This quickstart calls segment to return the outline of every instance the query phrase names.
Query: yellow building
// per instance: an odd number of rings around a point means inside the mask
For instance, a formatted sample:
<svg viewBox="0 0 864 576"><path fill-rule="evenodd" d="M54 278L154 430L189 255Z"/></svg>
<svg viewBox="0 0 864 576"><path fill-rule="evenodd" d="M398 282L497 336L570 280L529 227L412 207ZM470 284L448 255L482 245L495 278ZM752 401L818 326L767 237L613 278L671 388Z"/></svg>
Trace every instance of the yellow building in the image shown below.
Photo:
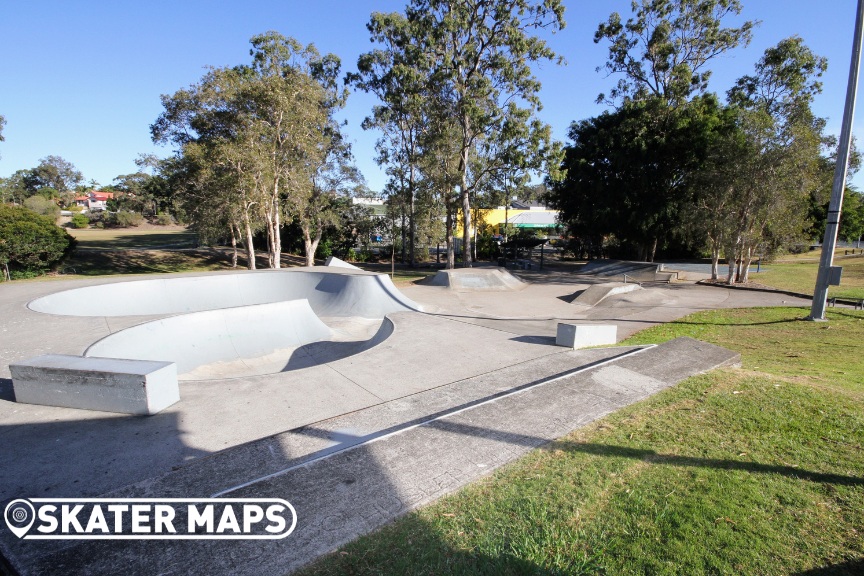
<svg viewBox="0 0 864 576"><path fill-rule="evenodd" d="M551 231L559 225L557 219L559 211L545 208L518 209L501 207L493 209L482 209L474 212L471 216L476 218L474 225L479 225L479 232L489 232L493 234L503 234L505 223L516 229L547 229ZM462 220L460 215L456 223L456 237L461 236L462 232L461 224ZM479 218L475 217L479 214Z"/></svg>

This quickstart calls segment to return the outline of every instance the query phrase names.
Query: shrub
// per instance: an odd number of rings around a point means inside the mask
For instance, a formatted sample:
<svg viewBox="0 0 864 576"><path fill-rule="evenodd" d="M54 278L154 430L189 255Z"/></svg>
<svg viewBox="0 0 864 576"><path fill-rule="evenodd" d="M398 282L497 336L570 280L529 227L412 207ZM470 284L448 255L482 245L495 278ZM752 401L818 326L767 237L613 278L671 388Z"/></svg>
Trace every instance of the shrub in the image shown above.
<svg viewBox="0 0 864 576"><path fill-rule="evenodd" d="M156 224L163 226L167 226L173 224L173 219L171 215L165 212L159 212L156 217Z"/></svg>
<svg viewBox="0 0 864 576"><path fill-rule="evenodd" d="M123 228L134 227L140 225L143 221L143 216L139 213L122 210L112 215L111 222L115 226Z"/></svg>
<svg viewBox="0 0 864 576"><path fill-rule="evenodd" d="M60 207L52 200L39 195L34 195L24 200L24 206L35 213L56 219L60 214Z"/></svg>
<svg viewBox="0 0 864 576"><path fill-rule="evenodd" d="M89 219L86 215L81 213L76 213L78 214L73 215L70 222L73 227L77 229L87 228L89 225Z"/></svg>
<svg viewBox="0 0 864 576"><path fill-rule="evenodd" d="M7 267L13 277L30 276L40 273L61 261L74 247L75 241L67 232L56 225L51 217L43 216L23 207L0 205L0 267Z"/></svg>

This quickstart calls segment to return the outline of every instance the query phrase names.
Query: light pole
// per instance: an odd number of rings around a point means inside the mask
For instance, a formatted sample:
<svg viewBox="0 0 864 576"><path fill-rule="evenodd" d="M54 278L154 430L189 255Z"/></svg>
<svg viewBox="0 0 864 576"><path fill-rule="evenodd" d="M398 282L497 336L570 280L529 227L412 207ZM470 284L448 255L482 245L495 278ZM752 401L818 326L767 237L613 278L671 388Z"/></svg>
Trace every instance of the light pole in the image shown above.
<svg viewBox="0 0 864 576"><path fill-rule="evenodd" d="M858 0L852 54L845 106L834 176L820 263L809 320L824 321L828 290L831 283L839 283L839 275L834 274L833 260L841 212L851 144L851 131L856 102L858 80L861 57L862 27L864 23L864 0Z"/></svg>

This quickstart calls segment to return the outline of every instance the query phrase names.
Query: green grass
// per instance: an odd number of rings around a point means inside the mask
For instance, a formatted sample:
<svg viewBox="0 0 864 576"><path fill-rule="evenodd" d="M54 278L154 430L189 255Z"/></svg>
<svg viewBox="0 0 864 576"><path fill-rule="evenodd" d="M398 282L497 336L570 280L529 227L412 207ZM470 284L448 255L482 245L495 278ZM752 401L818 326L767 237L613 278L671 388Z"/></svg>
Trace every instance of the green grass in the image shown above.
<svg viewBox="0 0 864 576"><path fill-rule="evenodd" d="M705 312L644 331L626 343L658 342L685 334L741 351L744 369L726 369L699 376L609 416L517 461L487 478L352 543L304 571L305 575L344 574L785 574L861 574L864 567L864 312L829 311L830 323L806 322L806 309L772 308Z"/></svg>
<svg viewBox="0 0 864 576"><path fill-rule="evenodd" d="M168 228L164 230L149 230L121 229L69 229L68 232L77 239L79 248L90 249L116 250L123 249L145 249L169 247L174 248L189 248L197 246L197 234L181 228Z"/></svg>
<svg viewBox="0 0 864 576"><path fill-rule="evenodd" d="M781 289L811 295L813 294L818 268L818 253L815 254L815 259L809 257L815 253L810 253L801 257L791 257L775 262L765 264L766 272L751 273L750 277L752 281ZM864 299L864 257L856 255L847 257L835 257L835 265L844 267L840 286L832 286L829 290L829 296Z"/></svg>

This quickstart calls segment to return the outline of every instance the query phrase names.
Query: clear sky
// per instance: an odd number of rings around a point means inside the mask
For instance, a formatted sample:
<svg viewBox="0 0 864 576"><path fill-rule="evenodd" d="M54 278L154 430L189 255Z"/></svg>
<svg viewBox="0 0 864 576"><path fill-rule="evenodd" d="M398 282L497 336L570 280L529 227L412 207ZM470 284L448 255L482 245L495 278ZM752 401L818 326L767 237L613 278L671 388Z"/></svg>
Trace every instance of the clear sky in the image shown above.
<svg viewBox="0 0 864 576"><path fill-rule="evenodd" d="M33 168L46 155L59 155L75 164L87 179L109 185L116 176L136 171L134 160L140 152L167 156L171 149L152 145L148 127L161 113L160 94L172 93L200 79L206 66L228 66L249 62L249 37L271 29L340 56L345 71L354 69L358 55L372 48L365 25L372 12L401 11L405 0L248 0L233 2L211 0L87 1L0 0L0 115L6 116L5 142L0 143L0 178L20 169ZM828 119L828 131L839 135L849 68L856 2L852 0L743 0L744 11L739 19L762 20L751 45L715 60L710 90L723 94L741 74L749 74L766 48L791 35L800 35L812 50L830 60L823 93L815 99L814 112ZM541 118L552 126L555 137L565 141L570 122L599 114L605 108L594 103L598 93L607 91L617 80L594 70L606 60L607 47L592 43L596 26L616 10L626 17L630 12L630 0L565 0L567 27L547 40L569 63L561 68L548 63L536 71L543 84ZM386 177L373 161L376 133L364 132L359 125L374 103L372 97L354 92L343 114L357 162L371 189L381 190ZM860 143L862 139L858 112L855 131ZM864 189L864 175L854 179Z"/></svg>

